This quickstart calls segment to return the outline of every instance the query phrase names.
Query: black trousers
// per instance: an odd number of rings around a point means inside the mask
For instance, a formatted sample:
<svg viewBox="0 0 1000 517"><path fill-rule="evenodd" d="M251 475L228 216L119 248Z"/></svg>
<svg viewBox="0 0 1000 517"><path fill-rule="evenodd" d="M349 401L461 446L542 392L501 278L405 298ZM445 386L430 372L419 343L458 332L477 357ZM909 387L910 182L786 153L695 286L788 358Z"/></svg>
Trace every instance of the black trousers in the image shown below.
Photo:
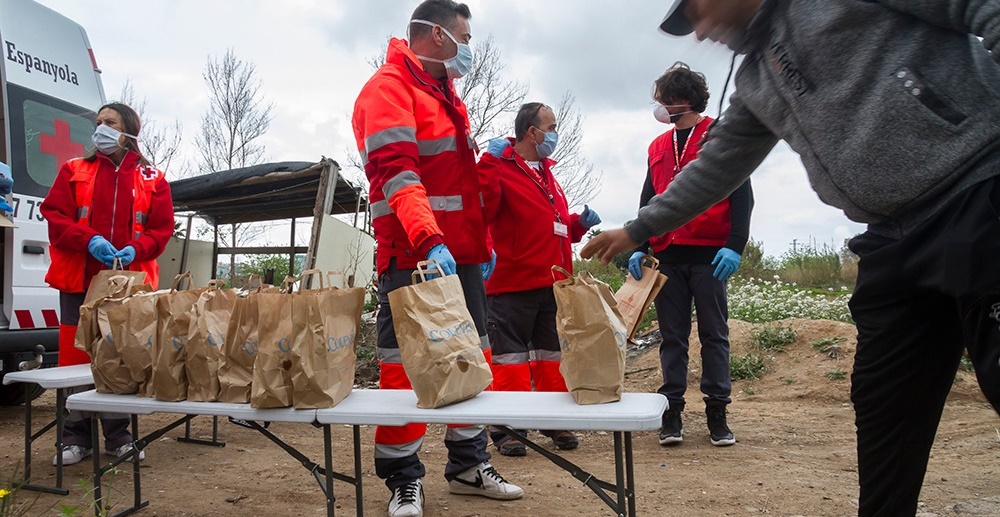
<svg viewBox="0 0 1000 517"><path fill-rule="evenodd" d="M895 240L867 232L849 241L850 249L860 256L858 284L849 306L858 329L858 344L850 394L856 411L860 489L859 516L889 516L914 515L930 452L948 392L954 380L964 348L969 351L982 390L995 409L1000 413L1000 222L1000 180L994 178L972 187L904 238Z"/></svg>
<svg viewBox="0 0 1000 517"><path fill-rule="evenodd" d="M662 340L659 349L663 384L658 391L668 398L670 408L684 409L688 375L689 353L689 339L692 323L692 300L696 309L699 340L701 344L702 370L700 387L707 405L728 405L731 401L731 377L729 363L730 352L727 292L726 284L712 276L715 267L708 264L671 264L661 261L659 270L669 278L663 288L654 300Z"/></svg>

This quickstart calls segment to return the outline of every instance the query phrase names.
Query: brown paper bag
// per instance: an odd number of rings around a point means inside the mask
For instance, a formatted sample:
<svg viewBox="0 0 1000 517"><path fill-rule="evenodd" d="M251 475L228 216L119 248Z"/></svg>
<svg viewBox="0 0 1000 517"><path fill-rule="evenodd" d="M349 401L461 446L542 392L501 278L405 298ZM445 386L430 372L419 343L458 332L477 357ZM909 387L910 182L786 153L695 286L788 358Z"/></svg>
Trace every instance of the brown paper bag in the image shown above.
<svg viewBox="0 0 1000 517"><path fill-rule="evenodd" d="M432 261L419 263L413 274L413 284L390 292L389 299L393 314L393 323L404 369L416 394L419 408L437 408L474 397L489 386L492 381L492 373L480 347L480 337L468 310L459 278L453 275L426 280L426 267Z"/></svg>
<svg viewBox="0 0 1000 517"><path fill-rule="evenodd" d="M128 369L133 381L137 383L137 395L151 398L152 356L155 342L157 338L157 320L156 301L157 297L167 294L169 289L152 292L140 292L126 300L119 306L107 311L112 328L112 334L115 338L115 343L124 365Z"/></svg>
<svg viewBox="0 0 1000 517"><path fill-rule="evenodd" d="M293 361L291 351L294 336L291 286L294 280L290 278L286 278L282 293L265 292L257 295L257 314L258 346L253 368L250 403L253 408L272 408L291 407L293 400L292 396L293 388L290 371Z"/></svg>
<svg viewBox="0 0 1000 517"><path fill-rule="evenodd" d="M210 402L217 400L219 391L218 371L221 353L237 293L232 289L224 289L224 282L214 280L209 282L209 288L202 292L194 305L185 347L185 367L188 384L187 401Z"/></svg>
<svg viewBox="0 0 1000 517"><path fill-rule="evenodd" d="M618 401L623 393L627 331L613 295L608 285L595 279L586 271L573 278L568 272L554 265L552 270L560 272L570 278L555 282L553 287L557 308L556 323L561 345L561 358L560 371L574 400L579 404L595 404Z"/></svg>
<svg viewBox="0 0 1000 517"><path fill-rule="evenodd" d="M113 263L111 269L104 269L97 272L92 279L84 298L84 304L88 304L100 298L105 298L109 295L108 290L110 286L107 280L114 276L123 276L134 279L133 284L137 286L146 282L146 273L141 271L133 271L125 270L120 259L116 258Z"/></svg>
<svg viewBox="0 0 1000 517"><path fill-rule="evenodd" d="M121 326L113 323L109 317L110 311L120 306L133 294L140 291L148 291L150 287L144 284L134 285L135 277L117 276L109 278L108 284L123 283L121 290L107 292L110 295L92 301L92 309L97 323L98 333L88 353L91 355L91 368L96 390L101 393L118 394L132 394L137 391L138 383L134 381L119 352L118 343L124 335Z"/></svg>
<svg viewBox="0 0 1000 517"><path fill-rule="evenodd" d="M113 276L103 275L99 280L96 275L87 291L94 292L95 296L89 301L81 305L79 319L74 344L75 348L90 354L95 341L101 337L97 321L97 314L96 307L100 301L107 297L119 295L130 286L134 285L134 278L125 275Z"/></svg>
<svg viewBox="0 0 1000 517"><path fill-rule="evenodd" d="M626 281L614 296L628 332L628 337L632 338L636 332L646 312L667 281L667 277L658 270L659 262L655 257L648 255L643 260L642 267L642 276L641 280L636 280L630 273L626 275Z"/></svg>
<svg viewBox="0 0 1000 517"><path fill-rule="evenodd" d="M186 355L184 350L190 325L192 308L200 295L205 289L196 289L178 290L181 281L187 278L190 285L191 272L175 276L170 292L157 298L158 338L154 341L153 358L152 392L156 399L166 401L181 401L187 398L188 380L185 368Z"/></svg>
<svg viewBox="0 0 1000 517"><path fill-rule="evenodd" d="M358 288L340 289L332 287L324 288L319 270L303 271L303 280L310 274L319 278L320 289L301 290L293 296L293 339L291 374L293 386L293 406L300 409L319 409L332 407L348 396L353 387L356 359L356 338L359 332L361 314L364 301L364 289Z"/></svg>

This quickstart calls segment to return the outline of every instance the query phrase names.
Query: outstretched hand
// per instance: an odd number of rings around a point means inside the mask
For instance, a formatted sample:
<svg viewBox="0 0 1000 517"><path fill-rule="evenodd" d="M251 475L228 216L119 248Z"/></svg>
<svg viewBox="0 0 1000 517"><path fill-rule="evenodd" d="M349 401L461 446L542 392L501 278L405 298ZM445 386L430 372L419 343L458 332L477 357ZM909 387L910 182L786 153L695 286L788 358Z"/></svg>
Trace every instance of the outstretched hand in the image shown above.
<svg viewBox="0 0 1000 517"><path fill-rule="evenodd" d="M626 231L622 228L618 229L603 231L590 239L580 252L581 257L585 259L596 258L603 264L607 264L618 254L622 252L636 247L637 243L633 242Z"/></svg>

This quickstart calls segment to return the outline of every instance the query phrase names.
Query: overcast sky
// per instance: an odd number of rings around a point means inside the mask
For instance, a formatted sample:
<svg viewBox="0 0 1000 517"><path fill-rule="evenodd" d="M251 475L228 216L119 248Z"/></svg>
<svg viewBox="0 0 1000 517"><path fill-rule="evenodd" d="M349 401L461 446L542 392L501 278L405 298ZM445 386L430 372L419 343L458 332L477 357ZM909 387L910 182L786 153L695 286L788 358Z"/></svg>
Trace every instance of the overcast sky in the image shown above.
<svg viewBox="0 0 1000 517"><path fill-rule="evenodd" d="M109 101L117 97L125 80L131 79L137 96L147 98L146 116L161 122L181 121L184 131L184 153L193 158L193 141L208 100L201 74L208 56L221 56L231 47L239 58L254 62L262 82L262 93L274 106L272 126L266 137L267 160L316 160L325 155L347 165L345 154L356 147L349 122L354 100L372 71L366 61L379 54L389 35L404 37L407 20L418 0L144 0L136 3L119 0L38 0L83 25L93 46ZM584 120L583 152L604 175L603 190L589 205L603 217L602 228L618 227L634 216L645 172L646 149L653 138L668 128L653 119L652 82L678 59L707 74L712 98L706 113L715 117L731 55L724 47L694 39L665 37L655 29L670 1L636 0L616 4L596 0L498 1L470 1L473 40L493 36L512 78L529 84L528 99L555 105L566 91L572 91ZM781 143L752 177L756 199L750 237L763 243L766 254L778 256L790 248L793 240L840 247L844 240L864 229L835 210L822 204L811 189L797 156Z"/></svg>

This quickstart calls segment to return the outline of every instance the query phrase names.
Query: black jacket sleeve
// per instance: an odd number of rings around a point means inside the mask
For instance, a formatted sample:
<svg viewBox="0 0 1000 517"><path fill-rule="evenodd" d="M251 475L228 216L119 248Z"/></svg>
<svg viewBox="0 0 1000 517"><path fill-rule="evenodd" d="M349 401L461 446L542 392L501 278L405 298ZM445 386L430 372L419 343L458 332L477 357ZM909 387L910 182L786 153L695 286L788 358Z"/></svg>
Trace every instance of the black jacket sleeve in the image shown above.
<svg viewBox="0 0 1000 517"><path fill-rule="evenodd" d="M724 247L731 249L742 255L748 240L751 215L754 201L750 178L748 179L729 196L731 221L731 227L730 234Z"/></svg>

